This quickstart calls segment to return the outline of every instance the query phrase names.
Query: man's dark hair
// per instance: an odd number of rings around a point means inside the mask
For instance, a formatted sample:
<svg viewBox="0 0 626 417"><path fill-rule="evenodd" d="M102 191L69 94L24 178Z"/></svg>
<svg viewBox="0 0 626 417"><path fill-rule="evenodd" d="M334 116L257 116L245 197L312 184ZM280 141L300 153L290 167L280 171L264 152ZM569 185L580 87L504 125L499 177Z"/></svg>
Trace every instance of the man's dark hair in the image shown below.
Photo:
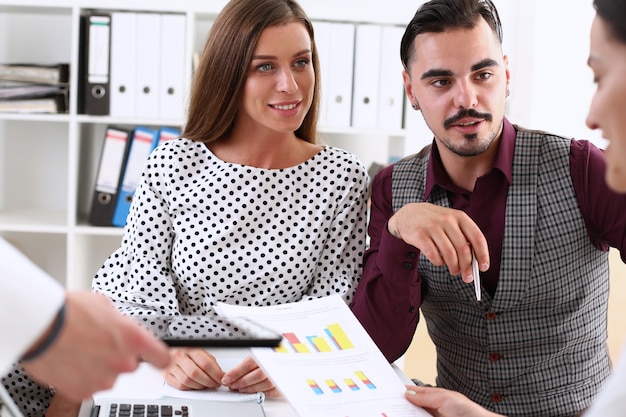
<svg viewBox="0 0 626 417"><path fill-rule="evenodd" d="M496 7L491 0L432 0L425 3L420 7L407 27L402 39L400 53L403 65L407 70L414 53L413 43L417 35L424 33L440 33L452 29L474 29L482 17L489 25L501 44L503 37L501 23Z"/></svg>

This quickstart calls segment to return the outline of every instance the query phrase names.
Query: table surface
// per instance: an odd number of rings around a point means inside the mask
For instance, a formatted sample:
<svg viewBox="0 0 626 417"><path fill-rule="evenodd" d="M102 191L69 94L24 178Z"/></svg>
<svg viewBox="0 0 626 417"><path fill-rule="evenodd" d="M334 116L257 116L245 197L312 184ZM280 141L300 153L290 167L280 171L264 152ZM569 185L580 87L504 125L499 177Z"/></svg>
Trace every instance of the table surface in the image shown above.
<svg viewBox="0 0 626 417"><path fill-rule="evenodd" d="M143 398L148 399L161 397L163 392L163 379L161 375L161 371L146 363L142 363L135 372L120 375L112 389L100 392L93 396L96 398L106 398L110 397L125 398ZM264 404L264 409L267 417L297 417L297 414L288 401L282 397L280 398L266 398ZM248 348L220 348L216 349L206 349L216 357L219 363L236 363L240 360L251 354ZM403 381L408 385L413 383L402 371L399 367L392 365ZM226 365L225 370L230 369Z"/></svg>

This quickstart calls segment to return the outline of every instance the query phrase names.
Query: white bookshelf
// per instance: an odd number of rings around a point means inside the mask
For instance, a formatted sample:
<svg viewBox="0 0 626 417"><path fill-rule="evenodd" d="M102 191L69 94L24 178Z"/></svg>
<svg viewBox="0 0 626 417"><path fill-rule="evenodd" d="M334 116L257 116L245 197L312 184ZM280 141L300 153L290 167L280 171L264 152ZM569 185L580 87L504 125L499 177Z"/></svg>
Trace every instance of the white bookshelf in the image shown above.
<svg viewBox="0 0 626 417"><path fill-rule="evenodd" d="M159 126L184 124L183 120L122 119L105 116L78 115L77 107L80 15L83 10L120 11L139 11L185 14L187 19L185 51L187 58L184 85L188 87L191 77L192 53L200 51L213 19L225 4L227 0L180 0L176 2L160 0L107 0L0 0L0 62L69 62L71 66L70 87L70 112L62 115L34 115L0 114L0 234L16 245L41 267L70 289L88 289L94 274L105 259L120 243L122 232L120 228L92 227L86 221L90 208L93 187L106 126L110 124ZM302 0L301 4L313 20L404 26L414 14L417 4L403 0L390 0L382 7L379 2L319 0ZM393 130L341 128L331 129L320 126L321 133L330 144L345 148L357 154L367 167L373 162L386 163L391 156L397 157L419 149L418 145L411 143L403 128Z"/></svg>

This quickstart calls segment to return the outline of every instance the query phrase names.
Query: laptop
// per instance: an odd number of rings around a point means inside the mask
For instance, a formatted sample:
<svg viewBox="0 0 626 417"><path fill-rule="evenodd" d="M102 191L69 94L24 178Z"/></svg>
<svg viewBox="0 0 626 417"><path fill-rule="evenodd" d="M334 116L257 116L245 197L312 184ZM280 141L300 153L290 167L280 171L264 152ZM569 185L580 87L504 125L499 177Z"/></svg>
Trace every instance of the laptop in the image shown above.
<svg viewBox="0 0 626 417"><path fill-rule="evenodd" d="M140 416L157 417L239 417L266 417L262 403L254 401L222 401L176 398L142 399L120 398L99 398L95 399L84 400L81 405L78 417L136 417Z"/></svg>
<svg viewBox="0 0 626 417"><path fill-rule="evenodd" d="M245 394L230 392L226 389L202 391L179 391L168 385L163 380L162 371L147 363L141 363L136 371L119 375L113 388L109 390L96 393L93 397L82 402L78 417L140 417L207 417L211 416L220 417L265 417L264 394ZM220 361L220 365L227 369L240 361L241 357L248 354L248 349L219 349L225 353L213 352ZM230 362L221 356L235 355L238 359L233 358Z"/></svg>
<svg viewBox="0 0 626 417"><path fill-rule="evenodd" d="M91 398L82 402L78 417L113 417L118 416L137 417L141 416L160 417L207 417L211 416L220 417L266 417L263 407L263 397L262 394L256 401L221 401L178 398L161 398L155 399L114 397L108 398ZM25 417L22 412L12 400L5 388L0 383L0 417Z"/></svg>

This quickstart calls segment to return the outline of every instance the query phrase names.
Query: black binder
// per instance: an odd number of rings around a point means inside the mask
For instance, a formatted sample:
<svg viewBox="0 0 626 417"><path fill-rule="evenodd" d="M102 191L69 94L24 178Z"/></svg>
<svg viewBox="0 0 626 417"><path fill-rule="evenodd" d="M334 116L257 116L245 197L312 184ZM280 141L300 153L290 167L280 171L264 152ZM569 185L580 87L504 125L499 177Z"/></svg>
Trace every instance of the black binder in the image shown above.
<svg viewBox="0 0 626 417"><path fill-rule="evenodd" d="M98 226L112 226L112 221L120 189L122 174L125 170L128 154L130 147L133 130L114 126L108 126L105 133L104 143L102 147L97 175L94 187L90 212L88 221L91 225Z"/></svg>
<svg viewBox="0 0 626 417"><path fill-rule="evenodd" d="M110 107L110 68L111 16L107 13L93 12L81 15L80 46L79 73L80 80L79 84L78 101L79 113L91 115L108 115Z"/></svg>

